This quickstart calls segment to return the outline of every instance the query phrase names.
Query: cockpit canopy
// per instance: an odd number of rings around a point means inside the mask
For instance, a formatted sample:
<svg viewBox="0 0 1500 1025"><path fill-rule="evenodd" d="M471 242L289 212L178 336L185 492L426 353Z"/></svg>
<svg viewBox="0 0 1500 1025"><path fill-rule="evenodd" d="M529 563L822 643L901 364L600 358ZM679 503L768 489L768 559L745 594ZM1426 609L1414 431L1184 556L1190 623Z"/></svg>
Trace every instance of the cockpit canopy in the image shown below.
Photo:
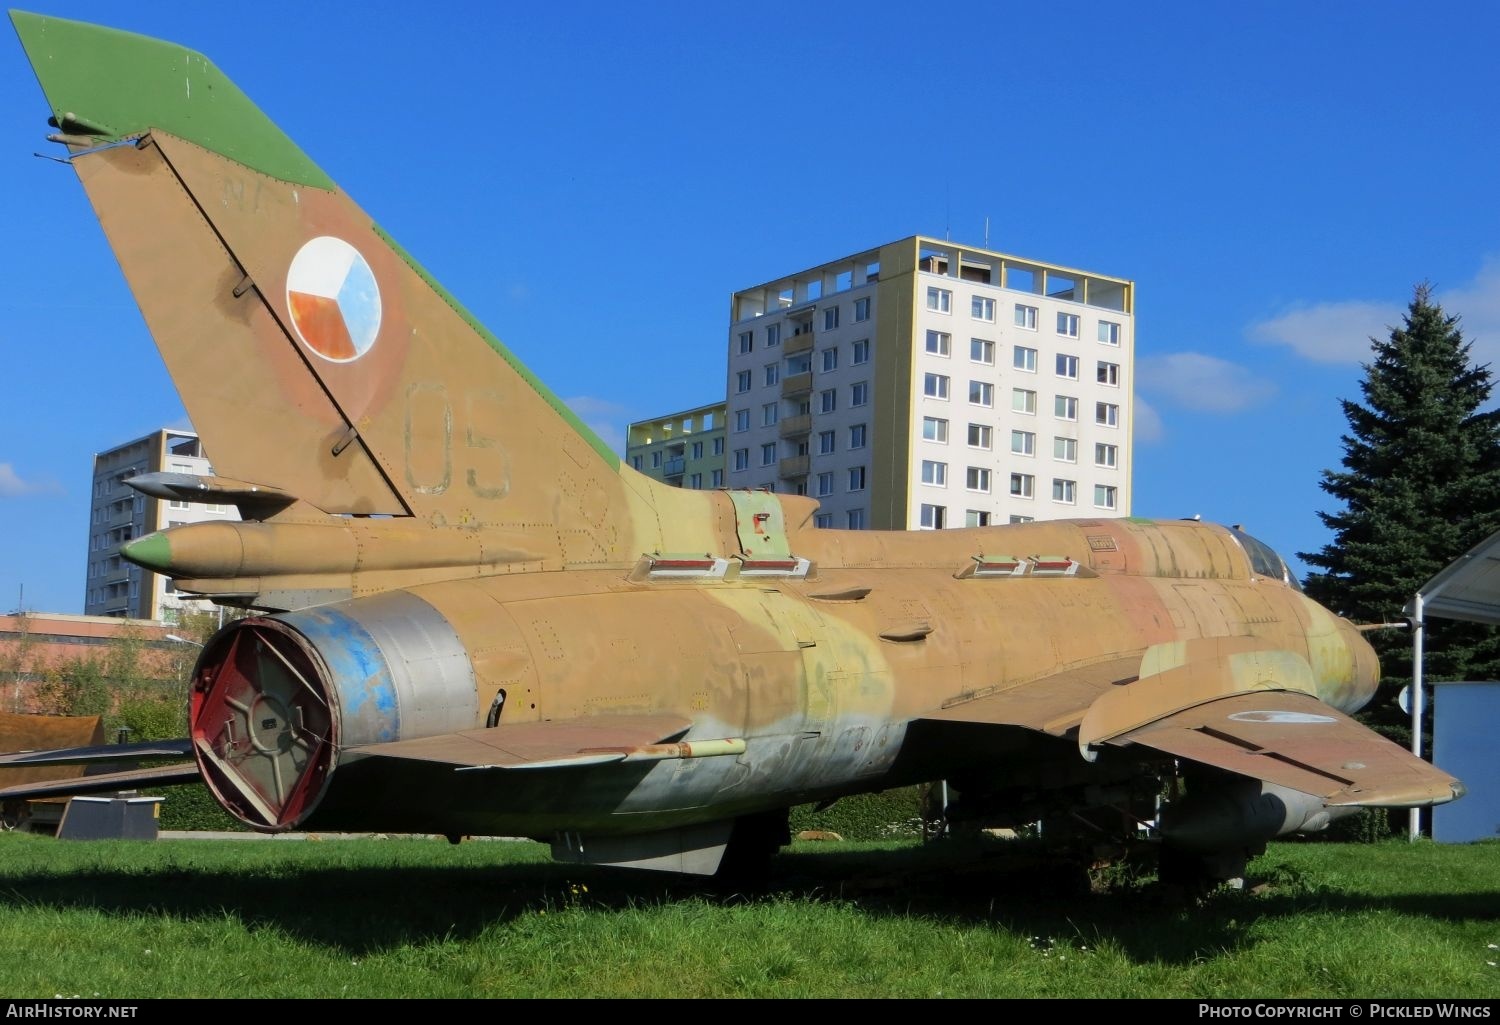
<svg viewBox="0 0 1500 1025"><path fill-rule="evenodd" d="M1230 532L1245 552L1250 561L1252 571L1256 574L1279 580L1301 592L1302 588L1299 580L1290 570L1285 560L1269 546L1236 527L1230 527Z"/></svg>

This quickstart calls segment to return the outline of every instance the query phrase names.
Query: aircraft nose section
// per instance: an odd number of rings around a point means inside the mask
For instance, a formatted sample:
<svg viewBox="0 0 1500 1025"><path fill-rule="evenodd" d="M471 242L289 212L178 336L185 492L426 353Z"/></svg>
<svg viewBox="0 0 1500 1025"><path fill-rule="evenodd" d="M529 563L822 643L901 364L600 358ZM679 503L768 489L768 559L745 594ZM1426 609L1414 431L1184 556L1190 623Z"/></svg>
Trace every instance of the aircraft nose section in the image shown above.
<svg viewBox="0 0 1500 1025"><path fill-rule="evenodd" d="M291 630L271 619L251 619L230 625L207 645L195 670L191 714L193 747L203 778L223 806L253 828L270 831L289 830L317 803L333 765L337 725L327 680L315 657Z"/></svg>

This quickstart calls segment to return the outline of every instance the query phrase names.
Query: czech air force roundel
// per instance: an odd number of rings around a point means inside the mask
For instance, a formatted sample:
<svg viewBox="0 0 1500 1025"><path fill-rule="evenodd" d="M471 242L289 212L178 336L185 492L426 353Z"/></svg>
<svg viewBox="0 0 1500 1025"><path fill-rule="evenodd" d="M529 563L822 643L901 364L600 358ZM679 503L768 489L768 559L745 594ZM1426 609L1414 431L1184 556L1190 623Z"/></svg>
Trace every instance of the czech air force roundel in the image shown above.
<svg viewBox="0 0 1500 1025"><path fill-rule="evenodd" d="M380 291L369 264L353 246L339 238L322 235L305 243L291 262L287 279L287 302L294 328L305 345L321 357L336 362L349 362L362 356L373 346L379 330L382 312Z"/></svg>

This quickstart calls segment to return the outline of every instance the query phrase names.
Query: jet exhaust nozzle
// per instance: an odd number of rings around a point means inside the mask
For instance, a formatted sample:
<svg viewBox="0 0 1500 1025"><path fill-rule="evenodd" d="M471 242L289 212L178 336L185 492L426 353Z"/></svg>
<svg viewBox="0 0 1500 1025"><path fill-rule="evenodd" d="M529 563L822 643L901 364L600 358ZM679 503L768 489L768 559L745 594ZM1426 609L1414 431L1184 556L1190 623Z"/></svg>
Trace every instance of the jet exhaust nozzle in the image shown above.
<svg viewBox="0 0 1500 1025"><path fill-rule="evenodd" d="M286 831L306 822L333 783L341 753L357 747L472 728L477 725L477 694L472 663L449 622L429 604L408 591L393 591L366 598L229 624L206 645L195 669L191 709L191 737L202 776L219 803L240 821L260 831Z"/></svg>

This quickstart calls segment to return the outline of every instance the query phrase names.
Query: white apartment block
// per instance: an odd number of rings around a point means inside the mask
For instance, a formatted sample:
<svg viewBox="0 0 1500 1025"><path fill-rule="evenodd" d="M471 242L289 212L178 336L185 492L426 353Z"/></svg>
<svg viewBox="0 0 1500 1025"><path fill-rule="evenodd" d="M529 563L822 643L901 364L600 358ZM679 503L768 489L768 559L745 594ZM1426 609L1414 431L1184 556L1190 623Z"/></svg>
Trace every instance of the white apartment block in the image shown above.
<svg viewBox="0 0 1500 1025"><path fill-rule="evenodd" d="M1130 515L1134 285L1132 281L915 236L732 294L727 387L728 486L805 494L819 499L818 526L839 528L932 529L1068 518Z"/></svg>
<svg viewBox="0 0 1500 1025"><path fill-rule="evenodd" d="M195 432L163 429L95 456L89 530L85 614L174 622L182 611L212 611L216 605L177 594L169 578L127 562L119 555L120 545L166 527L208 520L239 520L234 506L169 501L145 496L126 486L127 479L147 473L166 472L211 476L213 472Z"/></svg>

